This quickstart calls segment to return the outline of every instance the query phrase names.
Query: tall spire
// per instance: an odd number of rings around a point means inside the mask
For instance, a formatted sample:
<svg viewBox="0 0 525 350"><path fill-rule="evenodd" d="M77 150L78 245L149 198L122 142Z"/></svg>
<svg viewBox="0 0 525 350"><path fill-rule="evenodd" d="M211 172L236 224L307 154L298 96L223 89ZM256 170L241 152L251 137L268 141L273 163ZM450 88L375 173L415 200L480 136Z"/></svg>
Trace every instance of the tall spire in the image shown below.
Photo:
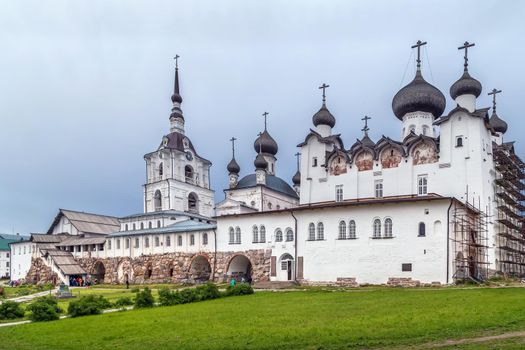
<svg viewBox="0 0 525 350"><path fill-rule="evenodd" d="M314 126L322 125L326 125L332 128L334 127L336 122L334 117L329 111L326 106L326 89L330 86L324 83L317 88L322 89L322 105L319 111L315 113L312 119ZM323 135L326 136L328 135Z"/></svg>
<svg viewBox="0 0 525 350"><path fill-rule="evenodd" d="M456 100L460 96L467 95L474 95L475 99L480 95L482 90L482 86L480 82L472 77L470 75L468 71L468 49L476 45L465 40L463 46L458 47L458 50L464 50L464 71L462 76L451 86L450 90L450 94L453 99L462 107L466 108L471 111L474 111L476 108L475 104L476 100L470 97L466 97Z"/></svg>
<svg viewBox="0 0 525 350"><path fill-rule="evenodd" d="M229 163L228 162L227 169L230 174L238 174L240 171L240 167L236 161L235 158L235 141L238 140L234 137L233 136L230 140L232 144L232 158L230 162Z"/></svg>
<svg viewBox="0 0 525 350"><path fill-rule="evenodd" d="M502 92L502 90L499 90L494 88L488 95L492 95L493 99L493 103L492 114L489 120L489 124L492 128L495 131L502 134L506 132L508 127L506 122L499 117L496 112L496 96L497 94Z"/></svg>
<svg viewBox="0 0 525 350"><path fill-rule="evenodd" d="M181 104L183 100L180 94L179 81L178 63L179 55L174 56L175 64L174 90L171 100L173 104L171 111L170 118L171 125L170 130L172 132L178 132L184 134L184 118L181 107Z"/></svg>
<svg viewBox="0 0 525 350"><path fill-rule="evenodd" d="M299 161L301 153L297 152L295 155L295 156L297 159L297 170L295 174L292 178L292 181L296 190L297 191L298 191L298 187L300 184L301 177L300 170L300 165Z"/></svg>

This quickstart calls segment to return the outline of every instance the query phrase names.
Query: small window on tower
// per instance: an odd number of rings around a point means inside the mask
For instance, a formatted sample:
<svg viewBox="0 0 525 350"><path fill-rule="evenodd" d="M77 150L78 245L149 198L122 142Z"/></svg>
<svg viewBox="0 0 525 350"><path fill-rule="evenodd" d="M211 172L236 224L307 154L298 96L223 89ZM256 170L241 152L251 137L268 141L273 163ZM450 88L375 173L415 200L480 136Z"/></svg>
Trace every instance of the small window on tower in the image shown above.
<svg viewBox="0 0 525 350"><path fill-rule="evenodd" d="M312 163L312 167L317 167L318 163L317 165L317 157L313 157Z"/></svg>
<svg viewBox="0 0 525 350"><path fill-rule="evenodd" d="M457 136L456 139L456 147L463 147L463 136Z"/></svg>
<svg viewBox="0 0 525 350"><path fill-rule="evenodd" d="M412 271L412 264L410 263L403 263L402 266L402 271L404 272L408 272Z"/></svg>

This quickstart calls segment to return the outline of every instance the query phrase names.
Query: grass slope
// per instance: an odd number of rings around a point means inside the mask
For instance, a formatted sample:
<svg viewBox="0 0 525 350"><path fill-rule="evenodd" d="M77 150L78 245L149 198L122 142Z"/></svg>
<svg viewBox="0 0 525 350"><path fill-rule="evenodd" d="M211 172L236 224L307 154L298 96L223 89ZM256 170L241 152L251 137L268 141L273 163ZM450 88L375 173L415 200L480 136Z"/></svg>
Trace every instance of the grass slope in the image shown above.
<svg viewBox="0 0 525 350"><path fill-rule="evenodd" d="M474 289L411 290L397 289L370 291L330 292L313 291L303 292L259 292L252 296L234 297L171 307L159 307L147 310L138 310L37 324L0 328L0 349L174 349L199 348L213 349L236 348L295 348L322 349L410 345L426 342L483 335L525 328L525 288L488 289Z"/></svg>

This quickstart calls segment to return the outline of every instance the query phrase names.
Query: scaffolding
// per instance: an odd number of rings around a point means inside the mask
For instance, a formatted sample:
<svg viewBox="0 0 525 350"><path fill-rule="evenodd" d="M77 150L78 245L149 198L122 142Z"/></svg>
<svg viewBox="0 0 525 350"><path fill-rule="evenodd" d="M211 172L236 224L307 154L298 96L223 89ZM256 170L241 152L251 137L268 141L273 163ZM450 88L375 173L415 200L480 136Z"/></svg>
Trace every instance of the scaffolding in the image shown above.
<svg viewBox="0 0 525 350"><path fill-rule="evenodd" d="M513 143L505 143L501 145L493 145L496 176L494 183L496 195L496 219L494 223L496 258L496 272L506 276L511 276L522 277L525 273L525 247L524 214L525 208L523 204L525 197L524 193L525 185L522 181L525 177L525 164L514 153Z"/></svg>
<svg viewBox="0 0 525 350"><path fill-rule="evenodd" d="M462 203L458 201L454 201L451 211L451 220L450 224L452 229L450 237L453 255L453 265L455 269L453 274L453 278L456 282L464 280L474 280L479 282L484 280L489 277L488 238L488 215L483 211L468 203Z"/></svg>

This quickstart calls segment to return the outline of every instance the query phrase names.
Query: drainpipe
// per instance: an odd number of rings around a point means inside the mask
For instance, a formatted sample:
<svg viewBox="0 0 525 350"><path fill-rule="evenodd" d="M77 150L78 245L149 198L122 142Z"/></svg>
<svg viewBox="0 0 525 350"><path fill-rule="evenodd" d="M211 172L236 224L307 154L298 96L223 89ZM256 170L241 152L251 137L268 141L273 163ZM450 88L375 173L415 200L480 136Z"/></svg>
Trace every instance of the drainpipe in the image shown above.
<svg viewBox="0 0 525 350"><path fill-rule="evenodd" d="M447 247L447 253L446 272L446 282L448 285L449 281L449 277L450 263L449 264L450 256L450 210L452 206L454 200L455 199L451 198L449 208L448 206L447 215L447 243L446 241Z"/></svg>
<svg viewBox="0 0 525 350"><path fill-rule="evenodd" d="M216 229L213 229L214 235L214 253L213 270L213 280L215 281L216 268L217 252L217 238Z"/></svg>
<svg viewBox="0 0 525 350"><path fill-rule="evenodd" d="M294 255L294 266L295 264L294 273L294 282L298 283L297 282L297 269L298 249L298 242L297 240L298 236L297 232L298 228L298 222L293 212L293 210L290 210L290 213L294 219L295 223L295 229L294 236L295 234L294 247L295 251Z"/></svg>

